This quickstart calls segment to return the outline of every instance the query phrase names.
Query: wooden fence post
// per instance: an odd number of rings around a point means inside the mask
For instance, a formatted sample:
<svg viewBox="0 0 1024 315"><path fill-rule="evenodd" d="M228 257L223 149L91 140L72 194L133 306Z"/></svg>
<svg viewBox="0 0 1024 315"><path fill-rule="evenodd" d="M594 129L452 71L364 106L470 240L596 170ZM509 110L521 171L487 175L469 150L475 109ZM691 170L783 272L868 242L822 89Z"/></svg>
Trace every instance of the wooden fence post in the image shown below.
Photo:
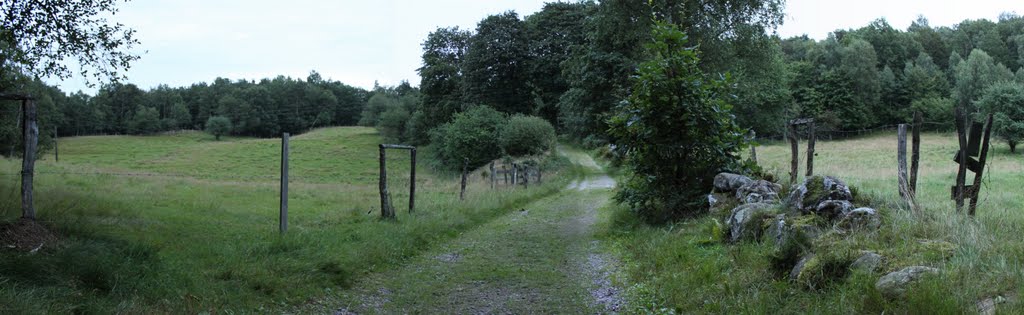
<svg viewBox="0 0 1024 315"><path fill-rule="evenodd" d="M759 163L758 162L755 142L756 142L756 132L752 130L751 130L749 134L749 139L751 143L750 148L750 160L755 164Z"/></svg>
<svg viewBox="0 0 1024 315"><path fill-rule="evenodd" d="M280 233L284 234L287 230L288 226L288 185L289 177L288 173L289 165L289 133L283 133L282 140L281 163L280 202L279 225Z"/></svg>
<svg viewBox="0 0 1024 315"><path fill-rule="evenodd" d="M911 158L909 190L911 197L916 200L916 195L917 185L920 154L920 134L923 127L923 118L921 112L915 112L912 136L912 149Z"/></svg>
<svg viewBox="0 0 1024 315"><path fill-rule="evenodd" d="M797 178L799 162L798 141L794 125L790 123L787 128L789 138L791 146L791 177L790 184L795 185L797 181Z"/></svg>
<svg viewBox="0 0 1024 315"><path fill-rule="evenodd" d="M529 184L529 178L530 166L528 165L526 165L523 170L523 176L522 174L524 188L528 188Z"/></svg>
<svg viewBox="0 0 1024 315"><path fill-rule="evenodd" d="M386 169L386 154L385 145L381 144L379 147L379 188L381 203L381 217L387 219L393 219L395 216L394 211L391 205L390 195L388 189Z"/></svg>
<svg viewBox="0 0 1024 315"><path fill-rule="evenodd" d="M36 106L32 100L22 100L22 119L24 147L22 169L22 185L21 190L23 218L34 220L36 219L36 215L33 196L35 154L37 149L38 135L37 117Z"/></svg>
<svg viewBox="0 0 1024 315"><path fill-rule="evenodd" d="M968 148L966 133L970 123L965 114L962 107L957 107L956 112L956 118L957 132L960 151L959 152L959 165L955 185L955 196L957 212L962 212L964 204L965 186L967 166Z"/></svg>
<svg viewBox="0 0 1024 315"><path fill-rule="evenodd" d="M502 165L502 172L504 180L504 185L508 186L509 184L509 170L507 166L508 165Z"/></svg>
<svg viewBox="0 0 1024 315"><path fill-rule="evenodd" d="M517 185L518 175L518 164L514 163L513 162L512 167L511 182L513 188Z"/></svg>
<svg viewBox="0 0 1024 315"><path fill-rule="evenodd" d="M970 192L971 196L971 201L968 212L971 217L975 215L978 200L981 187L981 183L987 157L989 146L989 142L993 121L993 115L989 114L987 118L982 147L978 161L978 168L976 172L973 184L973 188Z"/></svg>
<svg viewBox="0 0 1024 315"><path fill-rule="evenodd" d="M409 213L413 213L415 209L415 203L416 181L416 166L417 154L417 150L414 146L414 148L410 149L411 165L410 182Z"/></svg>
<svg viewBox="0 0 1024 315"><path fill-rule="evenodd" d="M494 163L493 161L489 163L489 171L490 177L489 175L490 182L490 186L492 190L495 188L495 183L496 179Z"/></svg>
<svg viewBox="0 0 1024 315"><path fill-rule="evenodd" d="M54 142L54 146L55 162L59 162L59 156L58 137L59 139L58 131L57 127L54 127L54 138L53 136Z"/></svg>
<svg viewBox="0 0 1024 315"><path fill-rule="evenodd" d="M465 191L466 191L468 172L468 165L469 161L468 158L464 158L464 161L462 171L461 183L460 196L460 200L464 200Z"/></svg>
<svg viewBox="0 0 1024 315"><path fill-rule="evenodd" d="M907 124L898 124L897 147L897 159L898 181L898 189L900 195L908 205L911 210L915 209L915 204L910 191L908 179L907 160Z"/></svg>
<svg viewBox="0 0 1024 315"><path fill-rule="evenodd" d="M810 177L813 176L813 165L815 152L816 136L815 125L814 121L809 122L807 127L809 134L808 142L807 163L806 177Z"/></svg>

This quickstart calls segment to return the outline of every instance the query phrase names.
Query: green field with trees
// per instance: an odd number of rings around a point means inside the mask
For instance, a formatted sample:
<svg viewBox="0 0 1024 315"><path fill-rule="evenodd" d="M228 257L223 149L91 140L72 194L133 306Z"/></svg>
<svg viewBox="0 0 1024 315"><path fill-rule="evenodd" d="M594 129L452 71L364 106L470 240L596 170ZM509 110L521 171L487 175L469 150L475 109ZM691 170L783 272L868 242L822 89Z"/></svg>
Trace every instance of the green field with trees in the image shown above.
<svg viewBox="0 0 1024 315"><path fill-rule="evenodd" d="M985 310L979 304L1020 311L1021 242L1013 240L1024 218L1012 189L1018 186L1024 126L1024 16L1003 12L996 20L970 19L951 25L933 25L922 15L902 31L883 18L855 28L833 30L826 38L782 37L776 31L786 20L785 0L640 1L624 0L553 2L526 16L511 10L482 17L474 28L438 27L422 38L418 81L364 88L325 78L314 69L306 77L224 78L182 86L139 87L123 75L139 57L136 31L113 20L119 0L9 0L0 3L0 145L0 237L15 244L0 249L0 309L36 313L154 313L335 311L339 302L369 312L494 311L497 298L581 299L594 281L623 288L612 306L581 303L586 309L644 313L739 312L760 313L960 313ZM826 217L785 217L792 190L817 196L814 176L801 186L773 188L785 177L787 122L810 117L821 140L818 174L838 176L850 184L847 200L877 209L881 227L863 235L840 230ZM954 112L978 123L992 114L995 142L978 217L964 217L947 200L956 149ZM414 145L420 151L421 212L400 215L397 222L377 219L378 144ZM911 122L916 113L923 115L925 135L920 215L904 211L895 192L894 126ZM542 286L546 295L500 287L471 308L416 304L422 296L442 296L434 291L404 292L398 306L358 300L387 291L371 285L416 281L411 287L460 291L495 277L506 284ZM756 241L731 239L746 201L718 203L717 174L726 171L761 179L778 201L755 216ZM281 135L292 135L293 229L283 236L274 233ZM421 274L419 266L459 261L446 244L507 244L499 251L475 251L468 272L439 285ZM879 276L915 264L943 270L900 299L885 298L874 285ZM20 212L20 158L28 155L24 132L39 134L35 183L39 220ZM491 163L544 170L548 180L519 189L490 190ZM770 246L760 236L776 216L827 232ZM95 93L61 90L42 79L67 79L79 73L99 86ZM887 258L877 269L852 271L850 258L868 249ZM407 156L392 154L392 184L409 185ZM499 254L512 269L527 256L546 265L499 272L485 264ZM509 240L511 228L533 233L571 232L565 239ZM583 285L555 286L551 272L605 274L604 278L567 277ZM578 270L572 252L609 266L610 271ZM525 312L565 312L565 304L539 302L540 308L505 307ZM458 172L468 170L469 199L458 201ZM32 98L38 131L18 104ZM810 263L812 275L785 272ZM751 147L762 151L760 160L747 159ZM392 188L397 200L409 197Z"/></svg>

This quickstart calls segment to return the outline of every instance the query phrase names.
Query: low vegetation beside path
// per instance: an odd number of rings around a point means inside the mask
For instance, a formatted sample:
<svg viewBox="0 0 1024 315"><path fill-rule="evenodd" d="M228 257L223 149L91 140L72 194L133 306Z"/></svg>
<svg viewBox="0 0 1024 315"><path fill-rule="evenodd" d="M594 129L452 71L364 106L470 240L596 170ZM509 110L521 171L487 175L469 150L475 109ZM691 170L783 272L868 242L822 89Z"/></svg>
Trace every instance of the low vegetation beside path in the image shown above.
<svg viewBox="0 0 1024 315"><path fill-rule="evenodd" d="M500 187L494 191L479 171L471 175L465 201L458 201L458 175L435 173L423 164L418 168L416 213L406 212L409 154L389 154L389 179L398 221L380 221L377 185L377 152L381 137L372 128L329 128L291 137L290 226L287 235L278 235L280 139L227 138L217 141L202 133L187 133L150 136L97 136L60 139L60 163L47 156L37 163L36 192L39 221L56 234L57 242L46 242L35 252L0 247L0 309L31 313L121 313L269 312L306 303L310 298L346 287L365 274L397 266L421 252L539 198L558 192L576 175L565 159L555 156L547 159L543 185L531 182L529 188ZM19 161L0 160L1 216L9 223L20 215L18 184Z"/></svg>
<svg viewBox="0 0 1024 315"><path fill-rule="evenodd" d="M1019 241L1020 227L1024 223L1023 204L1018 195L1024 169L1024 158L1002 146L995 146L989 161L976 218L957 213L949 192L956 175L956 165L950 160L958 146L953 135L945 133L923 135L918 200L922 207L921 216L902 209L896 186L896 141L893 133L881 133L858 139L818 142L815 173L837 177L851 186L854 206L875 208L882 222L876 230L843 233L836 230L843 224L823 219L793 222L816 227L823 233L787 256L784 246L778 246L769 234L748 234L734 242L730 240L729 210L740 202L733 200L727 210L663 226L646 225L624 207L611 212L605 235L623 260L622 282L631 284L626 294L637 311L663 313L711 312L772 313L921 313L936 314L986 312L1013 313L1024 311L1024 304L1020 302L1024 243ZM788 182L789 146L779 142L758 147L758 156L769 174ZM852 263L869 251L881 257L875 268L850 268ZM808 264L812 273L792 277L793 266L812 251L817 257ZM896 276L915 279L899 293L889 286ZM783 203L792 189L784 182L780 195ZM770 224L777 213L753 221ZM757 223L754 230L770 231Z"/></svg>

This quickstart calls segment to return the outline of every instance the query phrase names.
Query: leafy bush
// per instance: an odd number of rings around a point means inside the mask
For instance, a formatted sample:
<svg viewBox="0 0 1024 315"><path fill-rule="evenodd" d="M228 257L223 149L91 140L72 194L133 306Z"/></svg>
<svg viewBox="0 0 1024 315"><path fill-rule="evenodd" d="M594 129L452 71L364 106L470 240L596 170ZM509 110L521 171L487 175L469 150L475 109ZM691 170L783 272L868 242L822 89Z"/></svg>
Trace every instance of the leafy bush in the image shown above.
<svg viewBox="0 0 1024 315"><path fill-rule="evenodd" d="M380 114L379 120L377 123L377 128L384 137L390 140L402 142L406 140L406 130L410 115L408 111L401 107L395 107Z"/></svg>
<svg viewBox="0 0 1024 315"><path fill-rule="evenodd" d="M616 108L609 122L614 144L625 153L624 167L632 174L615 198L620 202L628 204L649 223L661 223L696 213L706 208L706 193L712 189L714 175L718 172L737 165L739 160L738 152L745 146L744 131L737 126L731 113L731 107L725 100L728 94L727 82L705 75L698 65L699 60L696 49L686 47L686 35L673 25L659 22L653 29L653 42L647 45L648 60L640 64L630 97Z"/></svg>
<svg viewBox="0 0 1024 315"><path fill-rule="evenodd" d="M231 121L227 117L221 116L211 116L207 121L205 126L205 130L209 133L215 136L216 140L220 140L220 136L227 134L231 131L232 127Z"/></svg>
<svg viewBox="0 0 1024 315"><path fill-rule="evenodd" d="M540 154L552 149L556 141L556 136L554 127L547 121L541 118L533 116L515 115L509 119L500 130L499 135L499 142L500 146L505 153L512 156L523 156Z"/></svg>
<svg viewBox="0 0 1024 315"><path fill-rule="evenodd" d="M921 112L924 121L934 123L942 123L939 127L950 129L954 128L954 100L943 97L931 97L918 100L914 100L911 104L912 111L917 112ZM912 116L904 117L906 121L911 121Z"/></svg>
<svg viewBox="0 0 1024 315"><path fill-rule="evenodd" d="M487 106L476 106L464 112L456 114L451 122L442 125L433 130L431 134L431 143L435 146L434 155L443 168L453 170L461 168L464 159L469 159L469 167L477 167L485 164L501 156L501 149L498 143L498 130L504 125L507 116Z"/></svg>
<svg viewBox="0 0 1024 315"><path fill-rule="evenodd" d="M1015 152L1016 146L1024 137L1024 88L1020 84L1008 82L1002 82L994 85L985 91L978 103L979 107L987 113L993 114L993 118L994 130L997 136L1006 141L1010 145L1011 152Z"/></svg>

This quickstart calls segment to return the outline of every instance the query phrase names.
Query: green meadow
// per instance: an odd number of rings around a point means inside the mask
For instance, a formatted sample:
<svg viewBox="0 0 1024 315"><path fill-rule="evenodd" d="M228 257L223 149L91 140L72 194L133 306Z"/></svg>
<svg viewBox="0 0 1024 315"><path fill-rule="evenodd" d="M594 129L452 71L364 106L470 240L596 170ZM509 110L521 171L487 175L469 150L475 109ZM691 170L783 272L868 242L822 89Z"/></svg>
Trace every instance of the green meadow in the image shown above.
<svg viewBox="0 0 1024 315"><path fill-rule="evenodd" d="M15 310L28 313L135 313L264 312L297 307L315 297L347 288L363 275L395 267L421 252L514 210L518 206L557 192L579 172L563 158L548 156L544 184L492 191L480 170L471 174L465 202L458 199L458 174L434 172L423 162L418 163L416 212L408 214L409 156L405 151L388 151L389 182L397 214L397 221L379 220L378 173L378 145L383 140L373 128L346 127L316 130L290 138L289 227L287 235L278 234L280 139L225 138L218 142L205 133L189 132L149 136L91 136L59 139L59 163L50 151L37 163L36 204L40 220L61 238L56 244L45 244L36 254L6 250L0 257L0 312ZM20 216L19 180L20 160L0 160L0 217L9 222ZM428 151L419 153L420 160L426 160Z"/></svg>

